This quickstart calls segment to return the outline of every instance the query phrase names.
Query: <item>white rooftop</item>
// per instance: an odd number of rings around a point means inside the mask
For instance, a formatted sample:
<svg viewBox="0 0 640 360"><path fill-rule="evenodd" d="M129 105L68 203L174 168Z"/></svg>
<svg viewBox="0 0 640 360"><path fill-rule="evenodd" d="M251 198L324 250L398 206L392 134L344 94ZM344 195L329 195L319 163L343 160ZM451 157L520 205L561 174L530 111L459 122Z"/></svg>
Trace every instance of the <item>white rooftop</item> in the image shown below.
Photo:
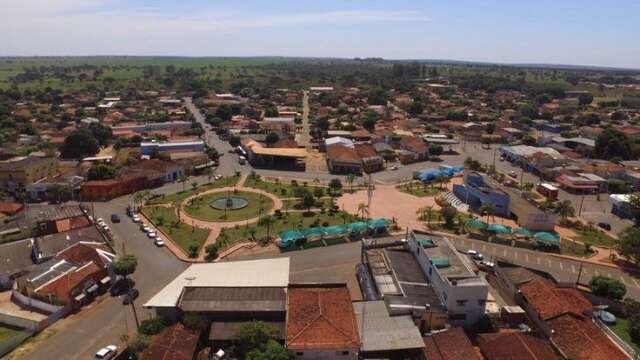
<svg viewBox="0 0 640 360"><path fill-rule="evenodd" d="M146 307L175 307L185 287L287 287L289 283L289 268L290 264L289 257L259 260L224 262L201 264L193 264L173 280L142 306Z"/></svg>
<svg viewBox="0 0 640 360"><path fill-rule="evenodd" d="M337 144L340 144L347 147L352 148L354 147L354 142L349 139L337 136L325 139L325 146L329 146Z"/></svg>

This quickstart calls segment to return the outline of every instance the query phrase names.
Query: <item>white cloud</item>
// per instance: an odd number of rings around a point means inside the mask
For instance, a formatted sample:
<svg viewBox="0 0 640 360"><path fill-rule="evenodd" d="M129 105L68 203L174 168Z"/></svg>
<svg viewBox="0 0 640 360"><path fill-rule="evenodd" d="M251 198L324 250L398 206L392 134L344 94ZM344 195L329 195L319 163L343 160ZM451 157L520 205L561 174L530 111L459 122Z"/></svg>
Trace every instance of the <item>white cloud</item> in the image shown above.
<svg viewBox="0 0 640 360"><path fill-rule="evenodd" d="M155 7L133 8L117 0L19 0L3 6L3 10L0 14L0 31L6 35L0 38L0 55L63 54L102 54L107 50L122 54L132 52L132 42L140 42L139 48L145 48L145 42L160 43L164 40L188 39L198 42L199 38L261 29L298 27L312 25L347 25L384 22L413 22L428 21L426 17L416 11L402 11L358 10L268 14L264 15L235 12L208 7L189 14L168 14ZM161 48L157 48L155 54L171 53Z"/></svg>

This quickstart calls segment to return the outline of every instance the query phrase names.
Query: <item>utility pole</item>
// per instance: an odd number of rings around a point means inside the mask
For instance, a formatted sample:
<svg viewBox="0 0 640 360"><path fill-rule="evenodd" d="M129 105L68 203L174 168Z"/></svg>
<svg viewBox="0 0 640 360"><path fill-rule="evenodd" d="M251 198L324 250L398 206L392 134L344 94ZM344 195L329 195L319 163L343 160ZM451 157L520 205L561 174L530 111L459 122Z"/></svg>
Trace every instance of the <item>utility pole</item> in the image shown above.
<svg viewBox="0 0 640 360"><path fill-rule="evenodd" d="M581 261L580 260L580 264L578 276L576 282L576 286L580 285L579 284L580 278L582 273L583 267L583 262Z"/></svg>
<svg viewBox="0 0 640 360"><path fill-rule="evenodd" d="M585 196L583 193L580 204L579 209L578 217L581 217L581 214L582 210L585 197Z"/></svg>

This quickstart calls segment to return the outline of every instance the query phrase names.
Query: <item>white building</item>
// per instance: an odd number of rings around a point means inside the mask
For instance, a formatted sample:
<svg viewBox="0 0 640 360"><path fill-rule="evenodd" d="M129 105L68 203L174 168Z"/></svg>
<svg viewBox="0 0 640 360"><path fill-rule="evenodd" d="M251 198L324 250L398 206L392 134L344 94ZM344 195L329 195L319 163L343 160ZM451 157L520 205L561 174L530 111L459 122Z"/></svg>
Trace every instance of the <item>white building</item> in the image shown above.
<svg viewBox="0 0 640 360"><path fill-rule="evenodd" d="M469 326L475 324L484 316L489 287L487 282L473 271L472 265L466 255L459 253L448 239L443 237L431 237L423 235L412 233L408 237L407 242L409 248L415 256L436 293L447 309L450 323L455 326Z"/></svg>

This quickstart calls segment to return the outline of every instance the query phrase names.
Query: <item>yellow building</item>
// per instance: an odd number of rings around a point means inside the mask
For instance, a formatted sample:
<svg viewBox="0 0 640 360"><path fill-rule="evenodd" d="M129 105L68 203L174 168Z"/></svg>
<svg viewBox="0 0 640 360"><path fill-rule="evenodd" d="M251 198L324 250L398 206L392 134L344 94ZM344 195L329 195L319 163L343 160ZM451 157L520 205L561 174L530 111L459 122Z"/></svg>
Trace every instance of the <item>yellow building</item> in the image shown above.
<svg viewBox="0 0 640 360"><path fill-rule="evenodd" d="M0 189L9 192L22 191L28 186L44 178L55 176L57 173L57 159L52 157L38 157L28 156L26 157L18 157L0 162Z"/></svg>

